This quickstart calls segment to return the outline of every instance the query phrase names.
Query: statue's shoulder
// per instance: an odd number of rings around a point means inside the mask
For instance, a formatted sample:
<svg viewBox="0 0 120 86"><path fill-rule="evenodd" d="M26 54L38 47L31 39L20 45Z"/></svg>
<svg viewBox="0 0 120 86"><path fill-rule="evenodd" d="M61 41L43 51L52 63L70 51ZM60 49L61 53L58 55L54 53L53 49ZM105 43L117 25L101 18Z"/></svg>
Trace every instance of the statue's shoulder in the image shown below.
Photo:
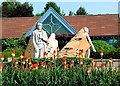
<svg viewBox="0 0 120 86"><path fill-rule="evenodd" d="M33 30L33 33L38 32L37 30Z"/></svg>

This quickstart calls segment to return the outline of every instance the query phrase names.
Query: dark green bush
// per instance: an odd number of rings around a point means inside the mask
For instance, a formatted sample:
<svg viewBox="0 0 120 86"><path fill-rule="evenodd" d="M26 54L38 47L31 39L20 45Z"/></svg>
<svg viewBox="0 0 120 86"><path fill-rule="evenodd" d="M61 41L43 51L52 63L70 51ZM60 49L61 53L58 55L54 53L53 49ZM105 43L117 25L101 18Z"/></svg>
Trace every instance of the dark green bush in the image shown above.
<svg viewBox="0 0 120 86"><path fill-rule="evenodd" d="M98 52L101 50L105 51L103 52L108 52L112 50L116 49L116 48L112 46L105 41L101 40L94 40L93 42L92 40L93 46L94 44L95 48L97 51Z"/></svg>
<svg viewBox="0 0 120 86"><path fill-rule="evenodd" d="M91 48L91 57L93 57L97 59L100 59L101 58L100 54L100 50L103 50L104 52L103 60L104 59L109 59L111 57L115 59L120 59L119 55L120 57L120 48L117 48L117 49L114 47L110 45L105 41L101 40L94 40L93 42L93 46L94 44L96 51L97 49L97 52L93 52Z"/></svg>
<svg viewBox="0 0 120 86"><path fill-rule="evenodd" d="M22 37L22 38L17 39L19 38L12 38L2 39L2 51L10 49L18 48L22 48L25 49L28 43L29 39L30 38L26 38Z"/></svg>

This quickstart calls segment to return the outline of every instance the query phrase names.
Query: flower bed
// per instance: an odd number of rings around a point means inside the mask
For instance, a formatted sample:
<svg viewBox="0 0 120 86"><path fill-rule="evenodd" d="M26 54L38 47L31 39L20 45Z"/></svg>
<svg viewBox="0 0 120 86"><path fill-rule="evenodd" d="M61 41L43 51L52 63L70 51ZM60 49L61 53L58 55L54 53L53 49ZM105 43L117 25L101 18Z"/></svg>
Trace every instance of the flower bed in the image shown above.
<svg viewBox="0 0 120 86"><path fill-rule="evenodd" d="M107 67L103 61L101 64L102 65L96 65L98 64L94 62L94 58L90 59L92 58L66 58L68 57L59 58L53 59L55 58L46 59L48 58L38 59L29 58L26 56L24 57L21 52L19 59L15 59L15 52L13 51L11 55L12 55L12 62L4 62L4 57L3 53L1 57L0 68L0 77L1 85L3 86L7 86L12 85L10 86L19 85L43 85L56 85L61 86L66 85L78 85L82 86L86 85L97 86L119 86L120 78L120 73L118 70L112 69L112 58L108 59L109 65L109 67Z"/></svg>

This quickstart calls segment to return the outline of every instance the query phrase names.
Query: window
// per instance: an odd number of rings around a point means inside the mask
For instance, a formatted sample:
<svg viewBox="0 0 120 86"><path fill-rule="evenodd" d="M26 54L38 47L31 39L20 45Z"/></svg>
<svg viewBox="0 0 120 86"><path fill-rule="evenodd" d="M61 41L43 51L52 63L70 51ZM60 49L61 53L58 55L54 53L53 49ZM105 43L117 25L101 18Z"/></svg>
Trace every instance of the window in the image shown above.
<svg viewBox="0 0 120 86"><path fill-rule="evenodd" d="M70 33L63 24L56 19L52 14L50 14L43 23L43 29L49 34L53 33L58 34L70 34Z"/></svg>

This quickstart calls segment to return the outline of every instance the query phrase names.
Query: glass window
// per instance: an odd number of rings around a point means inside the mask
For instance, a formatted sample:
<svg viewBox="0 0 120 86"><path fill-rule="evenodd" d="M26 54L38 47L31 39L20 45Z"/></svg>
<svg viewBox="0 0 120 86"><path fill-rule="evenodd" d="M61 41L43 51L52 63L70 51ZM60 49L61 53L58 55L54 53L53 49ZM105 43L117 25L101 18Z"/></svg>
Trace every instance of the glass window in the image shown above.
<svg viewBox="0 0 120 86"><path fill-rule="evenodd" d="M60 23L52 14L50 14L43 23L43 28L46 32L47 31L48 34L54 33L57 34L70 34L70 33L62 23L61 25L61 21Z"/></svg>

